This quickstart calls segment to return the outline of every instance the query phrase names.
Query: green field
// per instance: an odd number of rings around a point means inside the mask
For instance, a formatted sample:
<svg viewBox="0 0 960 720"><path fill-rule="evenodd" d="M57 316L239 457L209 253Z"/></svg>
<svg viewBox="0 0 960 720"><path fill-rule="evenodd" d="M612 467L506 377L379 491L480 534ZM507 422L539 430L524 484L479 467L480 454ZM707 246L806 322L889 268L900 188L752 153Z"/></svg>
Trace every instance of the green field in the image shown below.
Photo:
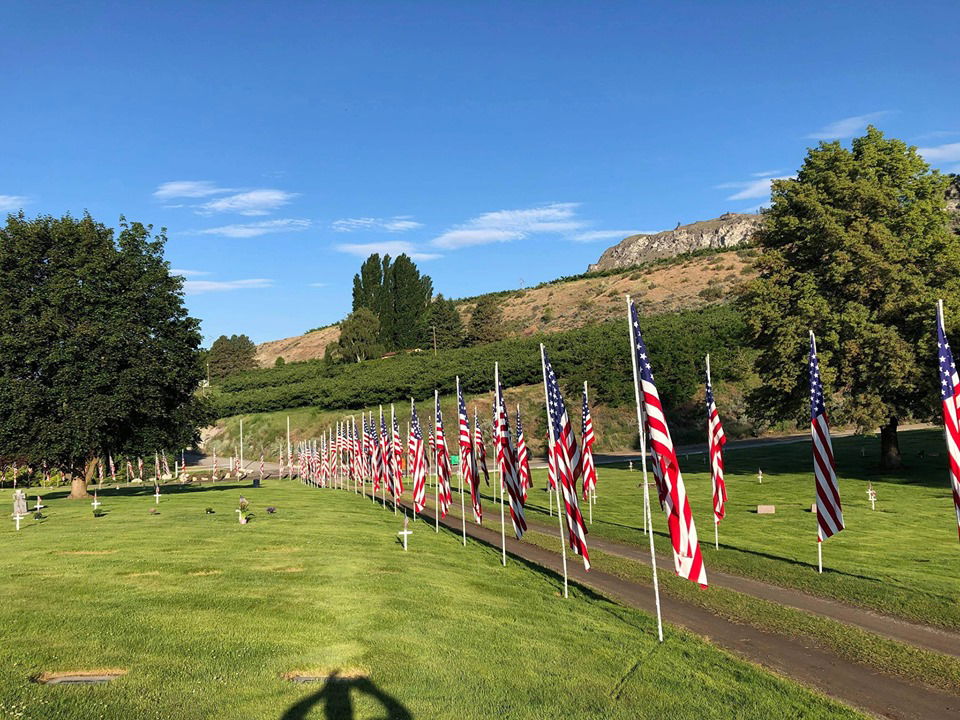
<svg viewBox="0 0 960 720"><path fill-rule="evenodd" d="M416 529L407 554L397 542L394 516L349 493L309 489L294 482L270 481L259 491L228 485L166 489L155 516L151 487L104 492L105 517L94 518L88 502L65 500L63 490L46 492L46 520L26 519L19 534L9 522L2 528L4 581L0 601L4 671L0 679L0 717L35 718L462 718L466 717L549 718L860 717L856 713L712 648L689 633L667 629L666 643L657 645L652 618L576 588L562 600L555 576L515 562L501 569L496 550L472 543L463 549L455 536ZM30 680L42 672L118 668L128 673L109 684L89 687L40 685ZM299 685L281 677L296 670L351 678L339 683ZM241 491L251 500L255 518L240 526L234 512ZM0 501L10 506L10 489L0 492Z"/></svg>
<svg viewBox="0 0 960 720"><path fill-rule="evenodd" d="M713 548L710 476L701 453L680 458L708 573L713 568L738 573L942 627L960 629L960 548L941 432L932 429L901 432L901 448L908 468L899 475L882 475L874 471L878 449L877 438L859 436L835 438L834 445L846 529L823 543L824 574L817 574L816 517L810 511L814 490L809 442L739 449L732 445L725 455L728 495L727 514L720 526L720 550ZM600 467L597 499L590 534L644 546L640 463L635 463L635 471ZM549 523L544 471L534 472L537 488L528 504L529 518ZM654 522L658 550L669 554L669 543L654 492ZM877 493L876 511L871 511L866 491L870 482ZM775 504L776 515L757 515L757 504ZM763 485L757 479L758 469L763 469Z"/></svg>

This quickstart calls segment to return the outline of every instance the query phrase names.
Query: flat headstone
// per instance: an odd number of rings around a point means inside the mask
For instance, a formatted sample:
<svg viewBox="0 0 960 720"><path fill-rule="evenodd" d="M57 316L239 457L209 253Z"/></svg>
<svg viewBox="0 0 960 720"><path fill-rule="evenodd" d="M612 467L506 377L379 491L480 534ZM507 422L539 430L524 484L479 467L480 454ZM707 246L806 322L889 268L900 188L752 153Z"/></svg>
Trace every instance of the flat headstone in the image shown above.
<svg viewBox="0 0 960 720"><path fill-rule="evenodd" d="M814 501L814 503L812 503L810 511L812 513L817 513L817 505Z"/></svg>
<svg viewBox="0 0 960 720"><path fill-rule="evenodd" d="M66 684L87 685L107 683L125 674L125 671L99 671L87 672L49 673L43 673L35 678L36 682L43 684L53 685Z"/></svg>
<svg viewBox="0 0 960 720"><path fill-rule="evenodd" d="M757 505L757 514L775 514L776 510L775 505Z"/></svg>

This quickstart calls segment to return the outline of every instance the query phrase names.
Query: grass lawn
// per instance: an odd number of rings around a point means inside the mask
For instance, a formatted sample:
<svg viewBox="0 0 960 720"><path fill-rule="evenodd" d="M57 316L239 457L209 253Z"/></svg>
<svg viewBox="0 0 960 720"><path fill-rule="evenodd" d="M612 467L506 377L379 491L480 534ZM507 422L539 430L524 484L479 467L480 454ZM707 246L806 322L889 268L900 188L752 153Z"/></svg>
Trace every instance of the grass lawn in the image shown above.
<svg viewBox="0 0 960 720"><path fill-rule="evenodd" d="M652 618L575 588L563 601L555 578L517 562L499 568L497 551L471 542L465 550L450 533L434 534L417 525L407 554L398 546L394 515L348 493L308 489L294 482L270 481L260 490L227 486L164 490L156 516L151 488L104 492L105 517L94 518L87 502L65 500L63 490L46 492L47 520L26 519L19 533L4 523L0 612L5 671L0 676L0 717L37 718L419 718L582 718L861 717L854 712L708 646L690 634L668 629L665 644L657 645ZM40 672L119 667L128 673L109 684L97 686L48 686L29 681ZM343 683L298 685L281 678L297 670L357 676ZM234 511L241 491L252 501L253 522L239 526ZM3 490L0 499L9 508L11 490ZM263 511L271 503L279 509L273 516Z"/></svg>
<svg viewBox="0 0 960 720"><path fill-rule="evenodd" d="M809 511L815 495L809 443L738 449L732 446L725 456L728 495L727 514L720 526L720 550L713 547L710 475L701 455L679 457L695 518L708 575L711 568L722 569L841 600L942 627L960 629L960 548L941 432L932 429L901 432L901 447L908 469L896 476L876 473L879 441L873 437L836 438L834 444L846 529L823 543L824 574L816 574L816 517ZM642 492L639 462L634 472L602 466L599 470L598 498L589 532L593 535L647 546L642 531ZM528 516L543 522L557 522L547 516L548 496L538 488L528 502ZM651 486L658 551L670 552L664 519ZM866 492L869 482L877 492L877 511L871 511ZM757 515L757 504L775 504L776 515ZM545 486L545 471L534 471L537 488ZM763 485L757 482L758 469L763 469Z"/></svg>

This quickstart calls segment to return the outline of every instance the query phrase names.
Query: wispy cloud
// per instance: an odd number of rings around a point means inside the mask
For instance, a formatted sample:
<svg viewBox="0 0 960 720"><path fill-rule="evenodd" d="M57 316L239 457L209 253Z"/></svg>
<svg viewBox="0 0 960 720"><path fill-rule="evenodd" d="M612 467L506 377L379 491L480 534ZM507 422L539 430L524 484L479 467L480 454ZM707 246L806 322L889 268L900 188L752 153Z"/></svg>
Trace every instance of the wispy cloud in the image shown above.
<svg viewBox="0 0 960 720"><path fill-rule="evenodd" d="M334 221L331 225L332 229L337 232L350 232L368 230L381 230L389 232L402 232L416 229L423 227L422 223L413 220L412 216L394 216L390 218L345 218Z"/></svg>
<svg viewBox="0 0 960 720"><path fill-rule="evenodd" d="M335 246L338 251L365 258L371 254L378 253L382 255L387 254L394 257L404 253L413 259L422 261L433 260L442 256L438 254L418 251L412 243L403 241L384 241L380 242L339 244Z"/></svg>
<svg viewBox="0 0 960 720"><path fill-rule="evenodd" d="M592 230L575 234L569 239L579 243L588 243L596 241L615 239L622 239L630 236L637 235L655 234L660 231L620 230Z"/></svg>
<svg viewBox="0 0 960 720"><path fill-rule="evenodd" d="M806 136L811 139L832 140L848 138L863 130L873 121L882 117L889 115L891 111L885 110L844 118L829 124L817 131Z"/></svg>
<svg viewBox="0 0 960 720"><path fill-rule="evenodd" d="M575 232L584 228L587 224L575 216L579 203L551 203L531 208L498 211L485 213L447 231L432 240L434 246L451 249L498 242L507 242L521 239L537 234L563 234Z"/></svg>
<svg viewBox="0 0 960 720"><path fill-rule="evenodd" d="M313 283L309 283L309 287L318 288L327 287L328 283L319 282L315 282Z"/></svg>
<svg viewBox="0 0 960 720"><path fill-rule="evenodd" d="M248 216L265 215L274 210L290 203L298 194L276 189L257 189L237 193L218 198L198 206L198 211L205 214L218 213L235 213Z"/></svg>
<svg viewBox="0 0 960 720"><path fill-rule="evenodd" d="M9 195L0 194L0 211L6 212L19 210L25 206L30 200L25 196Z"/></svg>
<svg viewBox="0 0 960 720"><path fill-rule="evenodd" d="M180 198L199 198L234 192L236 189L220 187L215 182L204 180L197 181L191 180L165 182L157 187L153 194L156 199L165 200Z"/></svg>
<svg viewBox="0 0 960 720"><path fill-rule="evenodd" d="M174 275L178 275L184 277L191 277L209 275L210 273L206 271L183 269L172 268L170 272Z"/></svg>
<svg viewBox="0 0 960 720"><path fill-rule="evenodd" d="M274 233L302 231L308 229L311 225L311 221L307 219L299 219L288 218L227 225L194 231L193 234L212 235L236 238L250 238Z"/></svg>
<svg viewBox="0 0 960 720"><path fill-rule="evenodd" d="M758 178L772 177L780 174L785 171L782 169L778 169L774 170L770 170L753 173L751 173L751 177Z"/></svg>
<svg viewBox="0 0 960 720"><path fill-rule="evenodd" d="M273 280L262 278L252 278L250 279L244 279L224 281L196 280L186 280L184 283L184 292L189 295L194 295L212 292L219 292L246 289L251 289L268 288L272 286Z"/></svg>
<svg viewBox="0 0 960 720"><path fill-rule="evenodd" d="M928 163L934 164L960 162L960 142L959 142L930 147L924 147L918 148L918 151Z"/></svg>
<svg viewBox="0 0 960 720"><path fill-rule="evenodd" d="M939 130L937 131L933 131L920 134L914 137L916 141L939 139L949 137L960 136L960 130Z"/></svg>
<svg viewBox="0 0 960 720"><path fill-rule="evenodd" d="M795 176L782 176L780 177L764 177L754 180L723 183L715 187L718 189L735 189L738 191L733 194L728 196L726 200L740 200L769 197L772 180L789 179Z"/></svg>

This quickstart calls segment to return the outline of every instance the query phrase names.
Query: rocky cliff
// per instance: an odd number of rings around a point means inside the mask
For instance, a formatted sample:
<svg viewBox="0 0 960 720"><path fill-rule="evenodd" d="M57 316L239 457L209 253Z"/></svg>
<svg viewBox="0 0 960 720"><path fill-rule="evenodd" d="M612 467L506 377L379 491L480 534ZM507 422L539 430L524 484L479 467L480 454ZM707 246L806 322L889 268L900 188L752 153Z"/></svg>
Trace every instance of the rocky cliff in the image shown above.
<svg viewBox="0 0 960 720"><path fill-rule="evenodd" d="M751 240L760 223L760 214L748 214L726 213L718 218L679 226L675 229L654 234L644 234L627 237L616 245L607 249L596 263L589 266L588 271L605 270L631 267L650 260L705 249L719 249L735 247Z"/></svg>

